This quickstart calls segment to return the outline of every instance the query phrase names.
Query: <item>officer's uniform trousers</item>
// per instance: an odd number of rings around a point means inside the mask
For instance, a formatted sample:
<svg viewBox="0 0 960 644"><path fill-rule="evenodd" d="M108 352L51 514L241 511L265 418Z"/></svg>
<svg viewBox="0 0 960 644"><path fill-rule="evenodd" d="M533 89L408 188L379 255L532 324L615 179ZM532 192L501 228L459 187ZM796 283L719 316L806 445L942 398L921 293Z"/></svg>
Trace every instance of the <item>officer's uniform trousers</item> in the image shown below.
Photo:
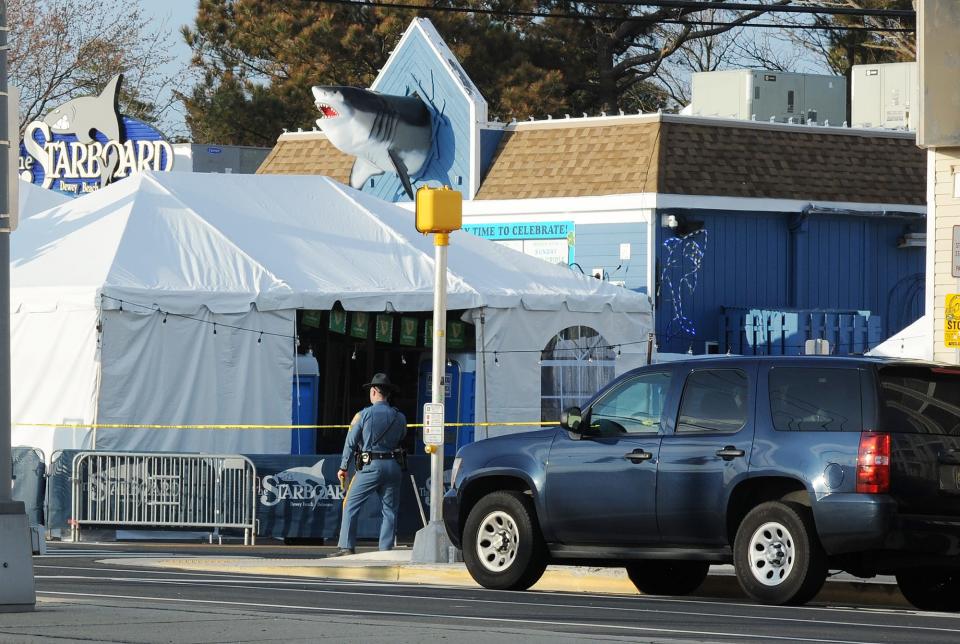
<svg viewBox="0 0 960 644"><path fill-rule="evenodd" d="M355 474L349 485L344 502L338 546L342 549L355 549L358 515L363 504L372 495L376 494L381 499L382 513L379 540L379 550L389 550L394 548L402 473L399 463L393 459L378 459L372 461ZM397 449L406 432L406 421L403 414L384 403L379 402L362 410L349 431L341 461L341 469L346 469L353 454L355 446L359 444L362 451L384 454Z"/></svg>

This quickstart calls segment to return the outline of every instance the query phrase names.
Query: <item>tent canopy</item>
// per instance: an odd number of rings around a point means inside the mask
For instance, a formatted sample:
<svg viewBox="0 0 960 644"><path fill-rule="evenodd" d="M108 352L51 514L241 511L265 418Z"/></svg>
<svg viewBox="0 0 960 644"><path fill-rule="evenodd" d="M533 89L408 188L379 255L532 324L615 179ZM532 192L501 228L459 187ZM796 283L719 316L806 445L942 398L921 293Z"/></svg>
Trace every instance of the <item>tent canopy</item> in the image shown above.
<svg viewBox="0 0 960 644"><path fill-rule="evenodd" d="M17 183L18 195L18 213L21 221L39 212L72 201L72 198L56 191L45 189L20 179Z"/></svg>
<svg viewBox="0 0 960 644"><path fill-rule="evenodd" d="M98 293L105 295L101 308L117 308L120 300L161 308L168 312L191 314L204 307L215 313L240 313L251 310L331 309L337 300L348 310L383 311L432 310L433 301L433 240L416 232L410 212L323 177L307 176L157 173L146 172L23 220L13 239L11 255L12 310L50 310L68 302L93 304ZM453 309L521 307L530 310L650 312L646 297L459 231L451 234L448 281L448 306Z"/></svg>

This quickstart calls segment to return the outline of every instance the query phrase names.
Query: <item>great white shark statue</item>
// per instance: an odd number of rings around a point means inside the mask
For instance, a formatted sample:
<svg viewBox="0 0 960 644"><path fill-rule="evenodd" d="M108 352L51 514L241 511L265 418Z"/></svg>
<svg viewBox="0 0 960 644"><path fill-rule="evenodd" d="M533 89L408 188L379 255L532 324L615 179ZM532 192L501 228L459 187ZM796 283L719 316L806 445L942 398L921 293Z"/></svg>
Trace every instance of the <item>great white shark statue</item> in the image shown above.
<svg viewBox="0 0 960 644"><path fill-rule="evenodd" d="M123 77L120 73L110 80L98 96L90 96L73 99L53 109L42 119L50 128L51 132L58 134L74 134L79 142L86 145L95 142L94 131L99 132L110 141L123 142L125 138L123 125L118 106L118 96ZM119 161L119 156L114 152L101 167L101 187L111 182Z"/></svg>
<svg viewBox="0 0 960 644"><path fill-rule="evenodd" d="M388 171L398 175L408 196L414 200L414 193L410 177L420 171L430 156L433 130L431 116L427 106L416 96L393 96L355 87L335 86L313 86L312 92L321 117L315 121L332 144L343 152L356 157L350 176L350 186L360 190L369 178Z"/></svg>

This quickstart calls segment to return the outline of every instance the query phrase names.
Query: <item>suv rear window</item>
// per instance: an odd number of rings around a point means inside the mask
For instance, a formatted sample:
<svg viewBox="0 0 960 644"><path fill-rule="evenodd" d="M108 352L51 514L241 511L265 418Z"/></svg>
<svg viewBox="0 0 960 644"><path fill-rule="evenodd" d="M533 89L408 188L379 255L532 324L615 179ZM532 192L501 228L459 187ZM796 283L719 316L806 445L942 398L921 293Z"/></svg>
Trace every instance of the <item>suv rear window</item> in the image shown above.
<svg viewBox="0 0 960 644"><path fill-rule="evenodd" d="M928 367L889 367L879 370L880 392L880 430L887 432L960 436L960 370Z"/></svg>
<svg viewBox="0 0 960 644"><path fill-rule="evenodd" d="M862 431L862 421L860 375L858 369L790 367L777 367L769 371L769 399L772 419L775 429L781 431Z"/></svg>
<svg viewBox="0 0 960 644"><path fill-rule="evenodd" d="M746 374L742 370L728 369L694 371L687 377L681 401L677 432L699 432L712 431L733 433L738 431L746 424L748 417L748 382Z"/></svg>

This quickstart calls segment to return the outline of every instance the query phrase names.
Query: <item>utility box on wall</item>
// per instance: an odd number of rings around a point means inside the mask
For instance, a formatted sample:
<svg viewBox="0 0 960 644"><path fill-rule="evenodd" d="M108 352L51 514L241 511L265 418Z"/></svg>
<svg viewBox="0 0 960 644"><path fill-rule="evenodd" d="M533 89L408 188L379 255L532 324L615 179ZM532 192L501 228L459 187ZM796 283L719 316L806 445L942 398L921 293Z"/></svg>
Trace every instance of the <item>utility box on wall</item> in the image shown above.
<svg viewBox="0 0 960 644"><path fill-rule="evenodd" d="M915 129L919 98L918 69L916 62L896 63L853 66L851 73L852 82L851 93L851 126L856 127L874 127L911 130Z"/></svg>
<svg viewBox="0 0 960 644"><path fill-rule="evenodd" d="M691 110L693 115L763 121L808 123L840 125L845 121L846 107L846 78L839 76L803 74L763 70L729 70L727 71L701 72L692 74L692 103Z"/></svg>

